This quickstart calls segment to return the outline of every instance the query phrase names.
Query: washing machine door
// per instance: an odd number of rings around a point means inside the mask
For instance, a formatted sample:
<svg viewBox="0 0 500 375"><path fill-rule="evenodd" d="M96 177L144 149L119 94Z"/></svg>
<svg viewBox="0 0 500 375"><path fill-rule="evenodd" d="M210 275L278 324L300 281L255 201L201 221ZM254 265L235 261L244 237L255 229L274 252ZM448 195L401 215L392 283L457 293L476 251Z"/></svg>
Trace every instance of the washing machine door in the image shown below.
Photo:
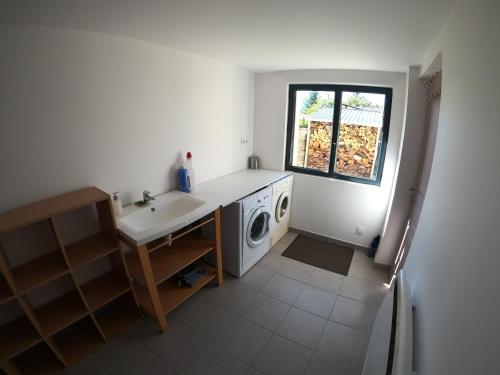
<svg viewBox="0 0 500 375"><path fill-rule="evenodd" d="M269 232L269 223L270 215L265 207L260 207L255 210L250 219L248 223L246 237L247 243L251 248L256 247L265 241Z"/></svg>
<svg viewBox="0 0 500 375"><path fill-rule="evenodd" d="M287 191L284 191L279 197L276 206L275 216L275 220L279 223L283 221L285 217L288 210L289 210L290 200L289 195Z"/></svg>

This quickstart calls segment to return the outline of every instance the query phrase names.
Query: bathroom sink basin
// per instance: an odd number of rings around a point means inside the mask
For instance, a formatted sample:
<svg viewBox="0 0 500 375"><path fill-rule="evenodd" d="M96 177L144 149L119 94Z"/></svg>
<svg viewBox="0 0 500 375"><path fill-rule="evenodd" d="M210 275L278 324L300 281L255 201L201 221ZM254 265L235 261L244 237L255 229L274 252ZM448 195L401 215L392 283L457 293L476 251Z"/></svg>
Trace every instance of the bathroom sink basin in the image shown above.
<svg viewBox="0 0 500 375"><path fill-rule="evenodd" d="M124 209L124 213L121 217L117 219L117 226L120 232L133 241L136 245L140 245L171 233L196 220L206 215L216 209L217 205L211 202L190 194L174 191L158 196L150 205L139 208L131 206Z"/></svg>

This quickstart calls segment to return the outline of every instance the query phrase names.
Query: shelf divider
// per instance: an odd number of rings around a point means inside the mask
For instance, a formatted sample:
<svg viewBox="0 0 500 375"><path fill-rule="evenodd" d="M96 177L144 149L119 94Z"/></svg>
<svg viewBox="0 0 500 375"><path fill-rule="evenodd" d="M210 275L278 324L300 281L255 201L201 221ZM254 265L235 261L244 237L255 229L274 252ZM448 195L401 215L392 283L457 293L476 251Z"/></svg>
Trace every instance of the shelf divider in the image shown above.
<svg viewBox="0 0 500 375"><path fill-rule="evenodd" d="M69 271L66 265L63 257L59 250L56 250L20 265L12 270L14 279L20 293L23 294L37 287L45 284L55 279L68 273Z"/></svg>
<svg viewBox="0 0 500 375"><path fill-rule="evenodd" d="M42 337L38 333L35 328L29 320L29 319L24 316L0 327L0 337L4 338L8 338L8 340L4 339L0 340L0 363L5 362L22 352L42 341Z"/></svg>
<svg viewBox="0 0 500 375"><path fill-rule="evenodd" d="M88 237L69 245L65 246L66 253L71 267L76 268L84 265L120 249L117 241L105 233L101 233Z"/></svg>
<svg viewBox="0 0 500 375"><path fill-rule="evenodd" d="M117 270L113 270L92 280L81 286L82 291L85 298L91 311L93 311L112 301L127 292L131 289L126 275Z"/></svg>
<svg viewBox="0 0 500 375"><path fill-rule="evenodd" d="M36 309L35 312L41 327L42 331L45 336L51 336L87 315L88 312L79 294L76 290L72 291L52 300Z"/></svg>
<svg viewBox="0 0 500 375"><path fill-rule="evenodd" d="M99 324L102 328L108 340L111 340L118 335L134 325L142 317L137 306L136 306L132 295L124 295L110 307L105 306L106 311L101 311L96 313L96 318Z"/></svg>

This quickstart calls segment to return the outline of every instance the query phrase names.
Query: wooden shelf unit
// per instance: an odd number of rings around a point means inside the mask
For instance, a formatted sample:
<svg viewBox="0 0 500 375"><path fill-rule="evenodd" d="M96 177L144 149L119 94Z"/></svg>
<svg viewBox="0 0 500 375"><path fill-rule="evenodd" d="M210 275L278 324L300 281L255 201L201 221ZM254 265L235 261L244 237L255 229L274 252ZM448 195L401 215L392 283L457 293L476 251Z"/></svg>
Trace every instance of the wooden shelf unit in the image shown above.
<svg viewBox="0 0 500 375"><path fill-rule="evenodd" d="M10 301L15 298L5 278L1 272L0 275L0 305L1 305Z"/></svg>
<svg viewBox="0 0 500 375"><path fill-rule="evenodd" d="M162 237L151 241L143 245L133 245L125 236L121 237L122 241L132 249L125 257L131 276L134 280L133 286L139 303L147 313L157 319L161 330L165 331L167 327L166 315L212 280L216 279L219 286L223 284L222 257L221 250L220 209L216 209L213 213L192 223L171 235ZM198 279L195 285L191 287L178 287L175 275L181 270L194 263L206 270L206 274ZM204 226L213 222L213 241L203 237L201 231ZM213 267L200 259L209 253L213 253L216 265Z"/></svg>
<svg viewBox="0 0 500 375"><path fill-rule="evenodd" d="M0 215L0 311L8 301L17 300L23 315L12 321L0 326L0 370L9 375L37 373L57 373L84 358L102 344L106 343L142 318L133 289L125 260L121 252L109 195L95 187L91 187L35 203ZM42 222L46 226L55 248L22 264L11 266L10 257L17 249L8 241L3 241L7 236ZM65 244L62 239L58 222L65 219L65 215L88 206L93 207L100 232L70 244ZM42 285L59 282L64 276L73 289L39 306L32 306L31 295L40 292ZM83 283L78 282L78 273L84 270L89 275L96 274L94 261L109 262L109 271Z"/></svg>
<svg viewBox="0 0 500 375"><path fill-rule="evenodd" d="M15 358L10 362L11 372L16 372L20 374L37 375L42 374L46 375L53 374L61 374L64 370L64 365L46 344L40 342L39 344Z"/></svg>

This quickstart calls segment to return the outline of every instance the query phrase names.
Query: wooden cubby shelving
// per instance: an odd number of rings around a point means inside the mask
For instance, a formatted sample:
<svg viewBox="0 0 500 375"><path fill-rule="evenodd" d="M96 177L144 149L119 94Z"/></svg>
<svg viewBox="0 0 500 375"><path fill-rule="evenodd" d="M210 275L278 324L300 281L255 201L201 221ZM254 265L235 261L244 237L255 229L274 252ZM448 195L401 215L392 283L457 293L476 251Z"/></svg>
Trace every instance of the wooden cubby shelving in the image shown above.
<svg viewBox="0 0 500 375"><path fill-rule="evenodd" d="M7 322L0 322L0 370L9 375L58 373L85 357L137 322L142 316L123 255L120 248L109 195L94 186L35 203L0 215L0 310L10 303L18 304L23 314ZM45 231L51 245L51 250L39 250L35 258L13 265L17 249L7 237L32 226L38 225ZM64 223L66 215L86 208L93 212L99 232L67 244L61 235L60 224ZM50 300L36 305L32 302L34 297L42 297L44 288L54 287L65 281L69 289ZM108 270L96 276L95 265L98 260L106 263ZM84 271L90 278L80 282L79 273Z"/></svg>
<svg viewBox="0 0 500 375"><path fill-rule="evenodd" d="M133 287L139 302L145 311L157 320L162 331L167 329L166 315L190 297L200 289L215 279L218 286L222 285L223 279L220 228L220 208L208 215L167 236L162 237L141 245L137 245L132 242L124 235L119 236L121 240L132 249L125 257L133 282ZM194 263L206 270L206 274L198 279L192 287L178 286L175 275L184 268ZM212 228L213 232L209 239L202 235L202 228L213 222ZM215 267L206 262L202 258L209 254L213 254Z"/></svg>

